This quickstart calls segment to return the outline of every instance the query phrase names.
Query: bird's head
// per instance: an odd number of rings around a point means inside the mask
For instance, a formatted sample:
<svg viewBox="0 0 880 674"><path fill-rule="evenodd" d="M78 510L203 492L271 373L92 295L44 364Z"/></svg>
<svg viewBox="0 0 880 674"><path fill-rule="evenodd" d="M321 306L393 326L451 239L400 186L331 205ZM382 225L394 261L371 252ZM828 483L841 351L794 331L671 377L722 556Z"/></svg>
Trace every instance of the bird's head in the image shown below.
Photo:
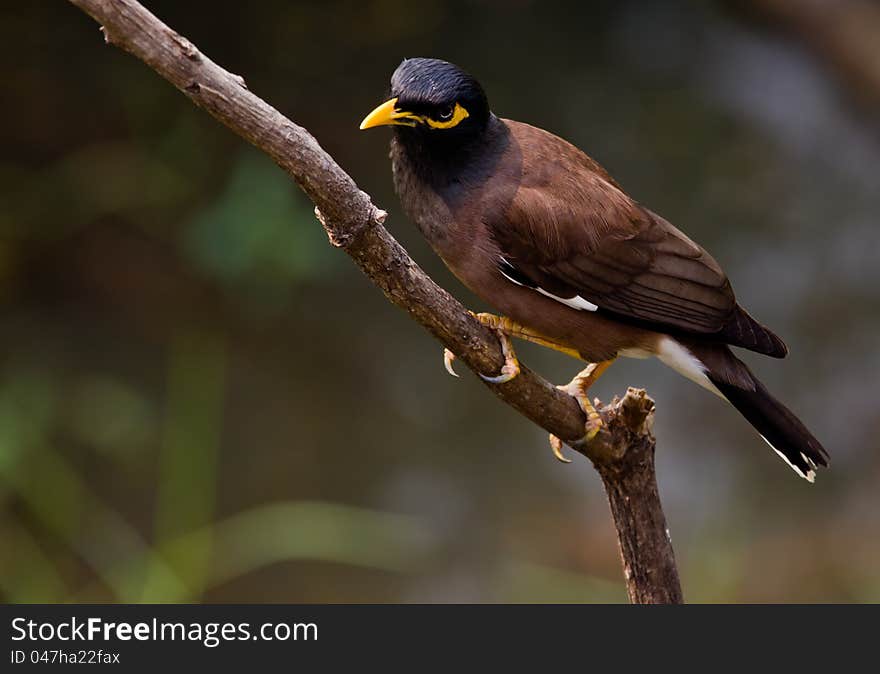
<svg viewBox="0 0 880 674"><path fill-rule="evenodd" d="M415 133L437 138L466 137L479 134L485 127L490 113L487 99L481 86L473 77L455 65L441 60L425 58L411 58L403 61L392 75L390 98L372 111L361 123L360 128L366 129L378 126L392 125L404 133Z"/></svg>

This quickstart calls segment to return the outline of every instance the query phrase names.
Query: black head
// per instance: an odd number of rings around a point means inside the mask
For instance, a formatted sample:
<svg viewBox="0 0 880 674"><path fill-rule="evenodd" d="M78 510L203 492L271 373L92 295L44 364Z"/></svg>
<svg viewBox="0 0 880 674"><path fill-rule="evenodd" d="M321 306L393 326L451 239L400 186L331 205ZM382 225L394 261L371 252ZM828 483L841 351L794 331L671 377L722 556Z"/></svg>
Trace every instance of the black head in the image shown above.
<svg viewBox="0 0 880 674"><path fill-rule="evenodd" d="M477 135L485 128L490 115L488 101L482 88L476 79L455 65L441 60L425 58L411 58L403 61L395 71L391 79L391 98L368 115L361 124L362 129L383 125L394 125L406 134L410 128L415 133L439 139L460 138Z"/></svg>

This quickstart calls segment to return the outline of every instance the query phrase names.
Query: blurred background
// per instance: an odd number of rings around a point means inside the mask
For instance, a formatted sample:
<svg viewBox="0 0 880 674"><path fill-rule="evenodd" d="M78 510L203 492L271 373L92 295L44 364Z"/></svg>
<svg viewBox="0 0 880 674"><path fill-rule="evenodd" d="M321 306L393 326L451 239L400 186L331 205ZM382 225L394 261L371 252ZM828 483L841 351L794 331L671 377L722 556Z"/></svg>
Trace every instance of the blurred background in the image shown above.
<svg viewBox="0 0 880 674"><path fill-rule="evenodd" d="M329 246L307 200L273 163L216 123L140 62L105 44L92 20L65 2L6 3L0 12L4 101L0 117L0 599L6 602L439 602L626 601L616 541L600 481L585 459L564 466L553 459L544 433L498 401L463 368L458 381L442 371L442 348L368 282L343 253ZM309 130L390 216L389 228L433 277L473 309L486 309L452 278L401 212L391 187L387 131L358 132L360 119L383 99L391 72L404 56L436 56L457 62L482 80L496 113L545 127L579 145L608 168L630 193L704 244L728 271L741 302L786 339L792 351L786 362L746 357L768 386L806 421L834 456L813 487L795 476L732 409L658 364L639 360L614 367L593 390L606 400L630 385L647 387L657 402L658 478L688 600L697 602L880 601L880 416L874 391L880 370L880 4L858 0L459 2L385 0L233 3L146 0L147 6L266 100ZM581 365L561 355L521 344L521 358L552 381L567 382Z"/></svg>

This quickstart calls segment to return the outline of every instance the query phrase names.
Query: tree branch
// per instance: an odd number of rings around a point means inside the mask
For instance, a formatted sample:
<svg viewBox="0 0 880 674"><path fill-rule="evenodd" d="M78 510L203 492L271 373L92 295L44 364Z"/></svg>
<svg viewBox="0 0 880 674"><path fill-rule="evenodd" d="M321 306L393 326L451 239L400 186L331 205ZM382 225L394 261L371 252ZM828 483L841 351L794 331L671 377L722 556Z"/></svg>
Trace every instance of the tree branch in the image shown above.
<svg viewBox="0 0 880 674"><path fill-rule="evenodd" d="M248 90L243 79L225 70L203 55L192 43L169 28L134 0L69 0L101 24L106 41L139 58L222 123L267 154L294 179L316 205L316 212L333 245L342 248L391 302L405 310L473 371L496 374L505 362L496 335L471 316L462 305L427 276L383 226L387 214L375 206L370 199L308 133ZM523 366L520 376L502 385L485 384L506 403L592 460L604 481L618 533L630 600L643 603L681 602L681 590L656 484L653 459L655 443L651 430L654 404L643 392L630 389L625 397L601 410L606 426L589 445L580 444L586 419L574 399Z"/></svg>

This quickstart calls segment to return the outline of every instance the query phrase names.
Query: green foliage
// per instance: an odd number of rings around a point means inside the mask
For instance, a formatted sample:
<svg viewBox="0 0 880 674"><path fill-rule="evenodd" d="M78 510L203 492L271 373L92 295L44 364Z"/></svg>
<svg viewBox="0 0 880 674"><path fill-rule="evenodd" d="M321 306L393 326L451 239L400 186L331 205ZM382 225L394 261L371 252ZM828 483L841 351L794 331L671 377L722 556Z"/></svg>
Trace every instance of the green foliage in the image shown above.
<svg viewBox="0 0 880 674"><path fill-rule="evenodd" d="M311 204L285 174L263 156L252 149L242 154L221 194L198 214L184 232L184 246L199 268L229 286L285 287L296 282L304 282L330 274L339 257L333 255L320 228L316 226Z"/></svg>

